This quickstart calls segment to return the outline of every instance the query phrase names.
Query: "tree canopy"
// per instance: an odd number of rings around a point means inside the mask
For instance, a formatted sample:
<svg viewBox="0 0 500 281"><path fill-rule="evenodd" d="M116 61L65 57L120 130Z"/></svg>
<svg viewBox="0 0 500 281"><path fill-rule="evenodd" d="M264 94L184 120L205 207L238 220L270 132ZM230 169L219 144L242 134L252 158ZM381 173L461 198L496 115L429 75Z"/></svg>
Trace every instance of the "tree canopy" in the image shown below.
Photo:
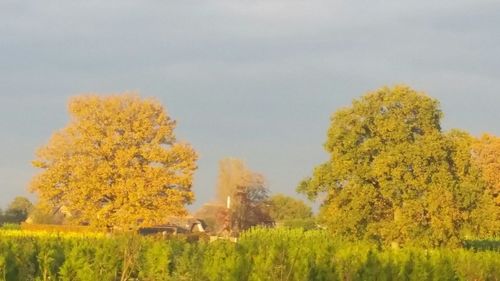
<svg viewBox="0 0 500 281"><path fill-rule="evenodd" d="M2 221L8 223L19 223L25 221L33 208L33 205L29 199L25 197L21 196L17 196L9 203L8 207L5 211L1 220ZM0 210L0 217L2 214Z"/></svg>
<svg viewBox="0 0 500 281"><path fill-rule="evenodd" d="M459 233L473 211L478 208L478 198L485 192L485 187L478 178L479 174L469 167L471 142L467 135L458 132L442 133L440 122L443 115L436 100L406 86L396 86L391 88L386 87L367 94L358 100L354 100L351 106L342 109L333 114L325 148L331 159L315 168L312 176L300 183L298 191L306 194L312 199L324 197L319 218L335 233L355 238L372 238L388 243L399 244L414 241L435 245L458 242Z"/></svg>
<svg viewBox="0 0 500 281"><path fill-rule="evenodd" d="M474 157L474 161L482 168L484 180L488 183L491 193L495 198L496 205L500 207L500 141L500 137L497 137L490 134L484 134L473 146Z"/></svg>
<svg viewBox="0 0 500 281"><path fill-rule="evenodd" d="M276 194L267 199L267 207L270 217L275 223L278 226L293 228L297 228L310 229L315 228L316 225L313 216L311 207L307 205L304 201L288 196L281 194Z"/></svg>
<svg viewBox="0 0 500 281"><path fill-rule="evenodd" d="M221 203L225 204L228 196L234 196L236 192L243 188L251 191L257 198L255 199L261 200L262 198L267 196L267 189L265 183L265 179L263 175L249 169L246 165L243 160L235 158L224 158L219 161L219 167L216 190L217 196L217 200Z"/></svg>
<svg viewBox="0 0 500 281"><path fill-rule="evenodd" d="M272 219L276 221L280 221L296 219L307 219L312 217L312 212L311 207L305 204L302 200L296 199L292 197L281 194L275 194L269 198L268 202L269 206L269 213Z"/></svg>
<svg viewBox="0 0 500 281"><path fill-rule="evenodd" d="M164 222L166 216L185 214L185 204L191 203L194 198L191 188L197 157L195 151L189 144L177 141L174 134L175 122L168 115L160 103L151 99L142 99L137 94L124 94L104 96L90 95L77 96L70 100L68 109L71 118L66 127L52 135L50 141L38 150L33 165L43 171L32 180L31 190L39 195L40 201L56 211L62 209L70 222L100 226L150 225Z"/></svg>
<svg viewBox="0 0 500 281"><path fill-rule="evenodd" d="M219 171L217 185L217 197L220 204L225 204L228 196L231 198L230 211L231 222L230 223L233 231L238 232L259 224L266 223L270 220L266 207L266 201L268 198L269 191L266 186L264 177L259 173L250 170L242 160L234 158L224 158L219 163Z"/></svg>

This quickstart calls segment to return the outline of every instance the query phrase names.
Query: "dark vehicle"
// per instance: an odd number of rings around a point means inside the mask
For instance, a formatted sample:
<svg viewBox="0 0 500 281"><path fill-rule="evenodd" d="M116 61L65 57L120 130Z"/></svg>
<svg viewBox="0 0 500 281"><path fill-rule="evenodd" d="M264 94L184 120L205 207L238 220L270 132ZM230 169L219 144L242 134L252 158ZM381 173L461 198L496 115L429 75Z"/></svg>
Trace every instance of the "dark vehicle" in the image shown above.
<svg viewBox="0 0 500 281"><path fill-rule="evenodd" d="M192 233L204 233L206 227L205 223L201 220L195 219L191 219L185 223L183 227L176 224L161 225L152 227L147 227L139 228L138 233L141 235L156 235L160 234L165 235L172 235Z"/></svg>

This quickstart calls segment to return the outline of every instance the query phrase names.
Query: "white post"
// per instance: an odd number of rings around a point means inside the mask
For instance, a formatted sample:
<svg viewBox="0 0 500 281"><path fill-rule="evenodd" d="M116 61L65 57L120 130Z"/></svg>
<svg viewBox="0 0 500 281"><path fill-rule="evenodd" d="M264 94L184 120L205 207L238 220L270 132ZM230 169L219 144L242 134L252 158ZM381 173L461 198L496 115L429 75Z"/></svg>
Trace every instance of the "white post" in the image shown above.
<svg viewBox="0 0 500 281"><path fill-rule="evenodd" d="M227 209L230 209L231 205L231 200L230 196L227 196Z"/></svg>

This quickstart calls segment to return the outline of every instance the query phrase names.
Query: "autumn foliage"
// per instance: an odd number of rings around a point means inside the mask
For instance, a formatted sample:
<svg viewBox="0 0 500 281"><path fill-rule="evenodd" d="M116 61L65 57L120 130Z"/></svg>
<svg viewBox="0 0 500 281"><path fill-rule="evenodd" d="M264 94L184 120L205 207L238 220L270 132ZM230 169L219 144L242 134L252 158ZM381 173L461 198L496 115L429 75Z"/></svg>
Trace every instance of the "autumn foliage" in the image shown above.
<svg viewBox="0 0 500 281"><path fill-rule="evenodd" d="M334 235L352 240L375 240L381 245L396 247L417 244L429 247L460 244L464 237L494 237L500 235L500 138L487 134L478 139L461 130L444 131L441 126L443 114L436 99L403 85L379 89L353 101L351 105L333 113L325 147L330 159L314 168L312 175L301 182L298 191L321 203L319 215L312 219L310 208L299 202L280 196L269 198L269 190L262 175L251 170L239 159L227 158L220 161L215 203L208 204L196 214L212 223L212 230L218 233L223 230L239 233L257 225L286 225L285 220L293 227L325 228ZM176 140L174 132L175 124L159 102L132 94L105 96L88 95L72 98L69 104L70 121L65 128L55 133L47 144L39 149L33 164L42 170L31 182L31 190L39 194L40 202L35 209L43 219L53 214L63 215L66 223L96 226L138 227L166 223L168 217L186 214L185 205L193 202L192 182L198 156L190 145ZM228 197L232 203L226 207Z"/></svg>
<svg viewBox="0 0 500 281"><path fill-rule="evenodd" d="M69 222L99 226L132 226L164 223L167 216L185 214L185 204L193 202L194 196L191 190L193 174L196 168L197 153L189 144L177 141L174 133L175 123L167 113L159 102L149 99L143 99L133 93L107 96L87 95L75 97L70 100L68 108L71 119L63 129L53 134L49 142L38 150L33 165L41 169L41 173L33 179L30 189L38 194L41 202L49 206L55 211L62 211Z"/></svg>
<svg viewBox="0 0 500 281"><path fill-rule="evenodd" d="M481 167L483 173L484 179L489 185L491 194L495 197L496 206L500 206L500 142L500 138L489 134L484 134L473 146L474 159L477 164Z"/></svg>

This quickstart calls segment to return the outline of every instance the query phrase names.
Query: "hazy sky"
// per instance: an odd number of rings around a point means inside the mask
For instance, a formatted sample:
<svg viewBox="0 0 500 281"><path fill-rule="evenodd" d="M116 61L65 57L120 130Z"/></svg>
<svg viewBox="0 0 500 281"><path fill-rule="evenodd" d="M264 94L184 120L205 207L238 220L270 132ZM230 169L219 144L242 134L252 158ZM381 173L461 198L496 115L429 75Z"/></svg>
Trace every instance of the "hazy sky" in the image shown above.
<svg viewBox="0 0 500 281"><path fill-rule="evenodd" d="M194 188L197 199L194 208L213 197L219 159L229 156L243 158L250 167L265 174L273 192L294 194L297 183L328 157L322 148L331 113L368 91L387 85L405 83L440 100L445 115L444 128L462 128L476 135L486 130L500 136L500 1L475 0L407 1L350 0L346 1L283 0L137 1L40 1L0 0L0 206L4 207L15 195L26 195L29 181L36 171L30 164L36 148L47 142L51 134L67 123L66 102L70 96L88 92L111 93L134 90L144 96L158 98L178 122L177 133L179 139L188 141L199 151L200 157Z"/></svg>

